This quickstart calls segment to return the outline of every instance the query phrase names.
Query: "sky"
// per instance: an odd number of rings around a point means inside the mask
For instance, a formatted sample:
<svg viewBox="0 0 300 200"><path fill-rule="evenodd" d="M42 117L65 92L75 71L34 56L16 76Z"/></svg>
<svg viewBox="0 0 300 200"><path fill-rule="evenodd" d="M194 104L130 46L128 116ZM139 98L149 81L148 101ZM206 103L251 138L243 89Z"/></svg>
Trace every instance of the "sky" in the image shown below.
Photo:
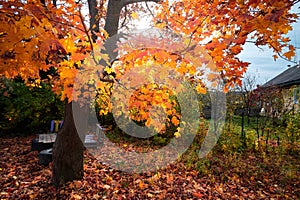
<svg viewBox="0 0 300 200"><path fill-rule="evenodd" d="M280 58L278 58L275 62L272 56L274 52L265 46L262 50L258 48L253 44L247 43L244 47L244 49L238 57L242 60L251 63L248 68L247 72L250 76L255 75L257 78L258 84L262 84L273 78L285 70L288 69L288 65L292 66L296 65L294 63L286 61ZM297 47L300 47L300 19L293 26L293 30L289 32L288 36L289 36L291 40L291 44ZM300 58L300 52L299 48L296 52L296 56L292 59L299 64Z"/></svg>

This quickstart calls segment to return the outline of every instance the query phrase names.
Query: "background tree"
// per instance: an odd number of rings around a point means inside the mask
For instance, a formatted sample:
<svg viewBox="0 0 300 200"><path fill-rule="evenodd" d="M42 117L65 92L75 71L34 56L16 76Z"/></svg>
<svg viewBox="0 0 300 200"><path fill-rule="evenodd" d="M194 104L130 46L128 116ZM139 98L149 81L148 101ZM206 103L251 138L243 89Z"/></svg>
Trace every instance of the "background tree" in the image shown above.
<svg viewBox="0 0 300 200"><path fill-rule="evenodd" d="M242 107L239 114L242 116L242 121L241 128L242 126L241 133L241 138L243 142L243 145L246 146L246 135L244 127L245 123L245 115L247 118L247 124L249 127L250 123L250 117L255 116L257 117L256 119L258 120L258 116L260 111L260 107L258 99L257 101L254 100L253 95L254 90L257 86L257 81L255 76L254 75L246 74L243 79L242 85L238 87L241 94L243 103L242 102Z"/></svg>

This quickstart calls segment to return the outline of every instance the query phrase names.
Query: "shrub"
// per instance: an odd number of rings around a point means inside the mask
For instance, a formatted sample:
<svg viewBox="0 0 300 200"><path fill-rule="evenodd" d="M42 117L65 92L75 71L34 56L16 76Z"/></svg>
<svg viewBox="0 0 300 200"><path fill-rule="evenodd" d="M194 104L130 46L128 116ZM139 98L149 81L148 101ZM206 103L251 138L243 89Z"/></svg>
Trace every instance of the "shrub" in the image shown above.
<svg viewBox="0 0 300 200"><path fill-rule="evenodd" d="M48 84L42 83L37 87L29 87L25 85L22 81L17 80L13 80L2 78L0 80L0 133L8 135L8 133L12 134L23 135L35 133L42 132L49 130L51 119L61 119L63 114L63 102L60 101L58 97L53 94L51 90L51 86Z"/></svg>
<svg viewBox="0 0 300 200"><path fill-rule="evenodd" d="M299 112L295 114L290 116L288 122L286 129L286 134L288 141L291 145L292 148L294 148L298 145L296 144L300 144L300 122L299 124L300 118L300 114Z"/></svg>

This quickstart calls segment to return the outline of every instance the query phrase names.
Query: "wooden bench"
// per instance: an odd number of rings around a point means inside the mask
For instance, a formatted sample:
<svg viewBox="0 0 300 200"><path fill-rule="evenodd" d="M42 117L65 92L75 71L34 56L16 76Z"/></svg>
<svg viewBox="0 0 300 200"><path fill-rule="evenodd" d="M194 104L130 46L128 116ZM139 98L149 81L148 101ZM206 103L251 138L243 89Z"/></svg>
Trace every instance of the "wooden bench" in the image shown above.
<svg viewBox="0 0 300 200"><path fill-rule="evenodd" d="M52 133L54 134L40 134L39 133L38 138L32 140L31 146L31 150L34 151L40 151L51 148L53 147L56 137L56 133Z"/></svg>

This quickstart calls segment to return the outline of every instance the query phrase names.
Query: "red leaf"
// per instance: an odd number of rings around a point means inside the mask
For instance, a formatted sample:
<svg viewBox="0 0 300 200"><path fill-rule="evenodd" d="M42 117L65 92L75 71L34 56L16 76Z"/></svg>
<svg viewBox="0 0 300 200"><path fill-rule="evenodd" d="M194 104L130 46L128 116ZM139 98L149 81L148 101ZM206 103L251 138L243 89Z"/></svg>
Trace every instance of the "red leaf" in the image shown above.
<svg viewBox="0 0 300 200"><path fill-rule="evenodd" d="M193 194L194 197L199 198L201 198L205 195L195 192Z"/></svg>

